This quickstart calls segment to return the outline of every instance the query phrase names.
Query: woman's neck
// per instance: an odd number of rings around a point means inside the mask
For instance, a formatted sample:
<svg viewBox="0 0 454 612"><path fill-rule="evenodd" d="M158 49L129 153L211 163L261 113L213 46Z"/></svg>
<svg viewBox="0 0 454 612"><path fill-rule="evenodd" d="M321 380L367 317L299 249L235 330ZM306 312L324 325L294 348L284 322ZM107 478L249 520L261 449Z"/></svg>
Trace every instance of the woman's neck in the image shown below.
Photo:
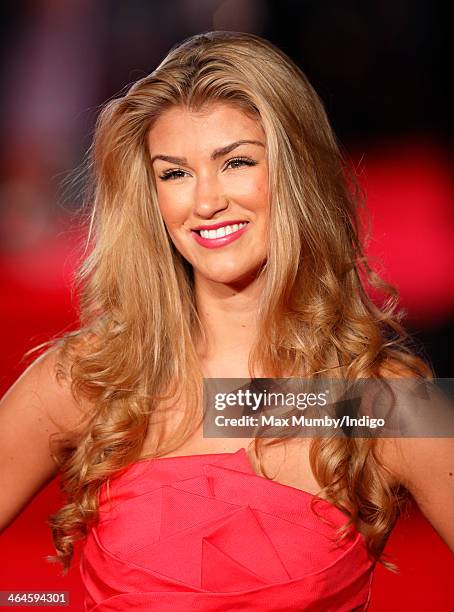
<svg viewBox="0 0 454 612"><path fill-rule="evenodd" d="M247 366L248 359L251 348L256 338L258 309L261 290L257 283L250 284L246 287L239 289L225 284L215 283L203 278L195 281L195 296L199 317L207 339L206 345L199 347L199 355L203 366L214 373L206 374L215 377L242 377ZM225 372L238 372L238 374L229 374Z"/></svg>

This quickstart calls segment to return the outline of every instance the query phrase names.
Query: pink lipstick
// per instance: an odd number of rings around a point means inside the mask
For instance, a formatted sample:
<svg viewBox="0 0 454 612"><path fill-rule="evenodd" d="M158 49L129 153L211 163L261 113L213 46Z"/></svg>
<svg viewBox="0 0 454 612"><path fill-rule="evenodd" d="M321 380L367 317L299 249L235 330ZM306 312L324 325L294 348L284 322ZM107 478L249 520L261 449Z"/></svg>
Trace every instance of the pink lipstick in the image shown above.
<svg viewBox="0 0 454 612"><path fill-rule="evenodd" d="M244 232L248 229L249 225L248 221L245 226L224 236L215 238L208 238L202 237L198 231L192 230L192 234L197 242L202 246L209 248L217 248L228 245L242 236ZM223 227L219 223L216 227Z"/></svg>

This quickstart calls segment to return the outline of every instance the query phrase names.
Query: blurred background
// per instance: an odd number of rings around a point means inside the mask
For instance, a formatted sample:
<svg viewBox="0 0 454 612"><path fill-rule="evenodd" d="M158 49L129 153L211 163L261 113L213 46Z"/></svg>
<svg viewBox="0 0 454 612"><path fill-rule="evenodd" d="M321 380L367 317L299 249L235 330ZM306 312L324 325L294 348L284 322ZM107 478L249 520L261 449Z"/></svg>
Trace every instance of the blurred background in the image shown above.
<svg viewBox="0 0 454 612"><path fill-rule="evenodd" d="M254 32L279 46L303 69L323 101L338 139L354 166L366 194L372 233L367 249L372 267L398 289L416 349L431 362L438 377L453 377L451 350L454 333L454 210L453 141L450 36L450 20L442 4L425 0L367 0L363 2L315 0L127 0L23 0L3 5L0 75L2 83L0 125L2 148L0 167L0 320L3 351L0 355L0 394L4 393L28 364L20 360L27 349L76 325L77 297L71 294L71 279L83 251L84 228L79 221L81 182L73 179L92 138L94 123L101 105L137 79L151 72L175 43L195 33L216 29ZM400 568L399 576L377 568L370 610L453 610L453 556L416 508L400 520L386 548ZM0 590L71 590L71 609L82 610L82 597L76 562L68 577L62 578L57 567L47 563L43 556L54 553L45 517L60 506L57 478L37 494L20 517L0 538Z"/></svg>

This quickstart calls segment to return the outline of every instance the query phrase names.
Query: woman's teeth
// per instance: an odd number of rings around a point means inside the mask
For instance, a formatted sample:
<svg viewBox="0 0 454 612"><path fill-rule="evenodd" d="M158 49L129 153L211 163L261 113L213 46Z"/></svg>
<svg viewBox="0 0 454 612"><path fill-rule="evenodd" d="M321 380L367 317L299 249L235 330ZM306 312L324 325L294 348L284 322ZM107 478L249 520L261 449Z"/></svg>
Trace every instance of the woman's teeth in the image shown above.
<svg viewBox="0 0 454 612"><path fill-rule="evenodd" d="M208 239L214 239L222 237L236 232L247 224L247 222L243 222L243 223L231 225L224 226L215 230L200 230L200 234L203 238Z"/></svg>

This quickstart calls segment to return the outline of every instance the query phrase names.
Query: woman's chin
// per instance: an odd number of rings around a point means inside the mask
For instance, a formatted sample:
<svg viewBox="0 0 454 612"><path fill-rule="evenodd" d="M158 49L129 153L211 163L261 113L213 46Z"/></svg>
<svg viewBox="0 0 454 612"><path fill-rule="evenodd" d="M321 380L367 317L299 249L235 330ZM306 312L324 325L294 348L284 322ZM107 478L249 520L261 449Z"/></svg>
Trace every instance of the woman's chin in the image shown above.
<svg viewBox="0 0 454 612"><path fill-rule="evenodd" d="M257 278L260 267L254 269L231 271L233 270L212 270L196 271L196 277L199 277L199 281L225 285L238 288L243 288L254 282Z"/></svg>

